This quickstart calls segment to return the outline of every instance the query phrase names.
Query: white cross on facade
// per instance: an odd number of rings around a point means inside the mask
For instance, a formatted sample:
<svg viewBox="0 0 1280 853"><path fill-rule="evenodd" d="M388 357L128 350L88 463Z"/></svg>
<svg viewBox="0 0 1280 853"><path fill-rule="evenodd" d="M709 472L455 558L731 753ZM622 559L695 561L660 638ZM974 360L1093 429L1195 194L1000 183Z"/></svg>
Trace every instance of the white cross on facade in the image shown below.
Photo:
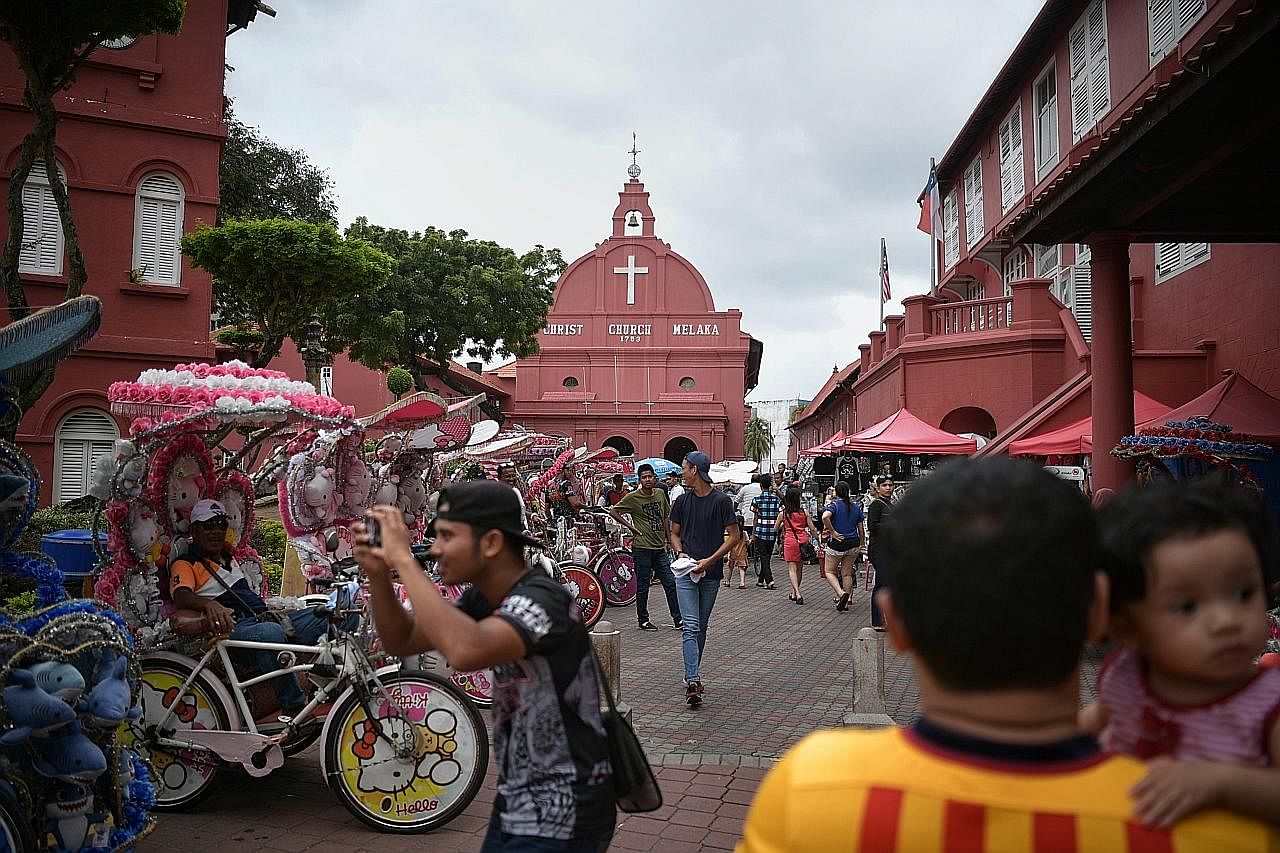
<svg viewBox="0 0 1280 853"><path fill-rule="evenodd" d="M627 277L627 304L631 305L635 304L635 276L638 274L648 274L648 267L635 267L635 255L628 255L628 267L618 267L613 270L615 274L625 274Z"/></svg>

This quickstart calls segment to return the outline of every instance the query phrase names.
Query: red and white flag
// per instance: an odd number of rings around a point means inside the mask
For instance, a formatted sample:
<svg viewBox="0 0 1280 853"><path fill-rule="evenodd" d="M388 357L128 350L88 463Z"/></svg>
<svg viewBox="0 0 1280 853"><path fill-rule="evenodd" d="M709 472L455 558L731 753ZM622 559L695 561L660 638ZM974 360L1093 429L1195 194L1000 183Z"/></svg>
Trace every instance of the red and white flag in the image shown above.
<svg viewBox="0 0 1280 853"><path fill-rule="evenodd" d="M940 192L934 161L931 157L931 165L928 179L924 188L916 200L920 207L920 215L917 228L930 235L935 239L941 239L943 234Z"/></svg>
<svg viewBox="0 0 1280 853"><path fill-rule="evenodd" d="M882 237L881 246L880 281L881 285L881 304L891 301L891 293L889 267L885 239Z"/></svg>

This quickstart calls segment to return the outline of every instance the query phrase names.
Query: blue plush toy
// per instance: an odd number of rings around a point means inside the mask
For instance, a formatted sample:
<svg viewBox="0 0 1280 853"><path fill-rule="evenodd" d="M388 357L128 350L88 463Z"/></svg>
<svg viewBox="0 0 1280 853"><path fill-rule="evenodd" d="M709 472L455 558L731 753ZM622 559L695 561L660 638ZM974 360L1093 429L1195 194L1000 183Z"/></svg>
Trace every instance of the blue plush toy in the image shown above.
<svg viewBox="0 0 1280 853"><path fill-rule="evenodd" d="M61 661L42 661L31 666L30 669L35 678L37 685L47 693L60 699L74 708L86 688L85 678L74 665Z"/></svg>
<svg viewBox="0 0 1280 853"><path fill-rule="evenodd" d="M126 677L128 665L127 659L121 656L114 656L109 652L104 652L103 660L95 675L96 682L90 693L78 704L78 710L89 718L88 724L103 729L115 729L126 719L135 720L141 716L142 709L132 704L130 687Z"/></svg>
<svg viewBox="0 0 1280 853"><path fill-rule="evenodd" d="M88 786L72 783L57 786L48 796L45 802L46 834L56 850L80 851L88 839L90 818L94 803L92 791Z"/></svg>
<svg viewBox="0 0 1280 853"><path fill-rule="evenodd" d="M34 748L32 767L34 771L42 776L68 782L91 783L106 770L107 765L105 755L95 743L83 734L79 723L74 721L48 737L32 739L31 743Z"/></svg>
<svg viewBox="0 0 1280 853"><path fill-rule="evenodd" d="M3 688L4 713L15 723L14 728L0 736L0 743L15 744L25 741L33 736L44 738L55 730L75 721L75 712L66 702L48 693L40 687L32 670L14 669L9 673L14 684Z"/></svg>

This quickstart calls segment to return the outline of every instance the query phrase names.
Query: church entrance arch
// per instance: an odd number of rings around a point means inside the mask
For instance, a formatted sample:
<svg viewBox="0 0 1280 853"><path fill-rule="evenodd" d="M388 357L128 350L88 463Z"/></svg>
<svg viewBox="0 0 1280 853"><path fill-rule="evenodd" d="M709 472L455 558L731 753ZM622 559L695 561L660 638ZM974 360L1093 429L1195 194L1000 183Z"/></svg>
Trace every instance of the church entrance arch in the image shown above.
<svg viewBox="0 0 1280 853"><path fill-rule="evenodd" d="M996 427L993 417L984 409L977 407L960 407L947 414L943 419L939 428L955 434L970 433L992 439L996 434Z"/></svg>
<svg viewBox="0 0 1280 853"><path fill-rule="evenodd" d="M635 449L633 444L627 437L614 435L604 440L602 446L610 447L616 450L620 456L628 457L635 455Z"/></svg>
<svg viewBox="0 0 1280 853"><path fill-rule="evenodd" d="M663 454L664 458L677 464L681 464L688 453L698 449L696 443L692 440L683 436L677 436L672 438L665 444Z"/></svg>

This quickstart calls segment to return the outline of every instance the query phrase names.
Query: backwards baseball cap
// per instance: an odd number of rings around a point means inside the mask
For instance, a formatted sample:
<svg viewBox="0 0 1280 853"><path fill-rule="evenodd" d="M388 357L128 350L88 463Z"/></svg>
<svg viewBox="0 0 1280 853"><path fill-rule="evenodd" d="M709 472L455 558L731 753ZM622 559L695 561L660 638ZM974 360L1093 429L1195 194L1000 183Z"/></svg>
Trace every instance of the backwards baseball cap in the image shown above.
<svg viewBox="0 0 1280 853"><path fill-rule="evenodd" d="M543 548L543 543L525 534L519 496L509 485L493 480L474 480L454 484L441 491L436 518L474 525L485 530L496 529L508 537L524 545ZM434 536L435 532L433 522L427 533Z"/></svg>
<svg viewBox="0 0 1280 853"><path fill-rule="evenodd" d="M222 517L226 517L228 514L223 504L215 500L209 499L201 499L192 507L190 518L191 522L202 522Z"/></svg>
<svg viewBox="0 0 1280 853"><path fill-rule="evenodd" d="M711 460L706 453L699 451L691 451L685 457L685 461L697 470L701 478L708 484L712 483L709 472L711 464Z"/></svg>

